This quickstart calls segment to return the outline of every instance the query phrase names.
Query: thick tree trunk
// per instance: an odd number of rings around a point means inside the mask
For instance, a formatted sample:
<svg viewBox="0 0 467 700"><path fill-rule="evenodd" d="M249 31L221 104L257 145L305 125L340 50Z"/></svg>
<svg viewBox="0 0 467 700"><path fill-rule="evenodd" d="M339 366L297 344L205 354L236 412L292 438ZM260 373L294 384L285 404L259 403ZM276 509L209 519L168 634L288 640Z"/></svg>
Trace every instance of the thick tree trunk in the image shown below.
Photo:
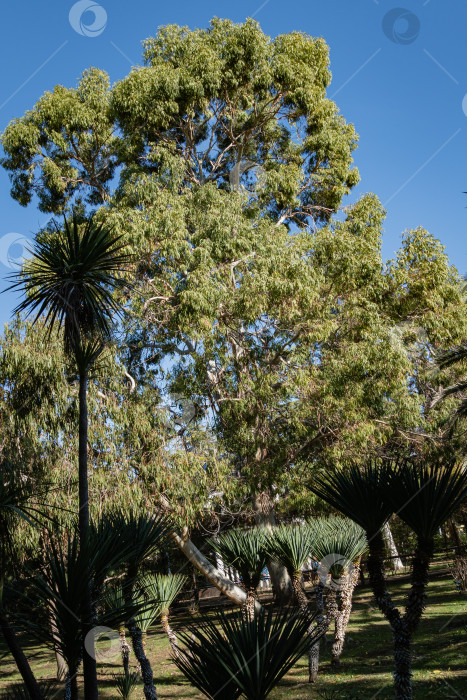
<svg viewBox="0 0 467 700"><path fill-rule="evenodd" d="M187 558L211 583L236 604L243 605L246 601L246 591L224 576L214 567L191 541L188 537L184 538L173 531L172 536L174 541ZM261 606L256 601L256 608Z"/></svg>
<svg viewBox="0 0 467 700"><path fill-rule="evenodd" d="M79 516L78 521L80 542L83 543L86 539L88 533L89 523L88 466L87 452L88 432L87 391L88 378L87 372L82 372L80 376L79 385L79 456L78 464L79 472ZM93 626L93 613L91 579L88 571L83 614L83 636L86 641L86 646L83 650L83 660L84 694L85 700L98 700L97 670L92 632Z"/></svg>
<svg viewBox="0 0 467 700"><path fill-rule="evenodd" d="M56 676L57 680L62 681L66 679L68 671L68 667L66 662L60 651L58 644L59 640L55 617L52 608L49 607L48 613L49 613L50 626L53 638L56 644L55 649L55 656L57 669L56 672Z"/></svg>
<svg viewBox="0 0 467 700"><path fill-rule="evenodd" d="M286 567L271 560L268 563L268 568L271 580L274 596L279 603L283 604L288 602L292 599L293 593L293 588L291 578L288 573ZM255 494L253 498L253 508L255 512L255 519L257 524L266 528L272 530L276 523L272 499L269 491Z"/></svg>
<svg viewBox="0 0 467 700"><path fill-rule="evenodd" d="M321 639L324 635L328 627L324 605L324 582L320 581L316 588L316 627L314 631L315 633L321 633L320 638L311 645L309 651L309 683L315 683L317 679L319 666L319 656Z"/></svg>
<svg viewBox="0 0 467 700"><path fill-rule="evenodd" d="M44 696L31 669L28 661L20 645L15 632L8 619L4 610L0 607L0 625L5 641L21 675L27 690L32 700L44 700Z"/></svg>
<svg viewBox="0 0 467 700"><path fill-rule="evenodd" d="M429 566L434 550L434 543L433 539L424 540L419 538L417 543L417 547L412 564L411 587L405 612L404 619L409 635L413 635L417 628L426 605L426 588L428 584L428 578Z"/></svg>
<svg viewBox="0 0 467 700"><path fill-rule="evenodd" d="M403 620L393 632L394 648L395 670L394 677L396 700L412 700L411 645L411 636L407 630Z"/></svg>
<svg viewBox="0 0 467 700"><path fill-rule="evenodd" d="M398 551L390 528L389 521L383 526L383 537L390 556L390 566L394 572L402 570L404 568L403 563L399 556Z"/></svg>
<svg viewBox="0 0 467 700"><path fill-rule="evenodd" d="M133 650L138 663L143 681L143 690L146 700L157 700L158 696L156 690L151 665L145 653L143 645L142 633L133 617L128 623L128 628L131 637Z"/></svg>
<svg viewBox="0 0 467 700"><path fill-rule="evenodd" d="M346 629L349 621L352 607L352 601L353 593L359 577L359 565L357 562L351 571L347 575L338 596L339 610L335 622L335 633L332 648L332 658L331 662L334 667L340 667L340 658L342 653L345 640Z"/></svg>

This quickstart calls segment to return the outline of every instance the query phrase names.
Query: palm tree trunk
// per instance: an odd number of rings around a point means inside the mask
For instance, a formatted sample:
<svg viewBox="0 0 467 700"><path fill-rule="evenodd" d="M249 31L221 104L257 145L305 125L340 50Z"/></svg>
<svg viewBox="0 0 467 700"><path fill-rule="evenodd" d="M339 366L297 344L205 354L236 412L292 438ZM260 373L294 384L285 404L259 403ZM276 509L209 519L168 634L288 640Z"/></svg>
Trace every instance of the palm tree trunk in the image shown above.
<svg viewBox="0 0 467 700"><path fill-rule="evenodd" d="M394 650L395 670L394 676L395 694L397 700L412 700L411 645L411 636L402 620L396 627L393 633Z"/></svg>
<svg viewBox="0 0 467 700"><path fill-rule="evenodd" d="M429 565L433 555L434 547L434 543L433 539L424 540L418 537L417 547L412 564L411 583L411 587L405 612L404 619L408 631L411 636L418 627L422 615L426 605L426 588L428 584L428 577Z"/></svg>
<svg viewBox="0 0 467 700"><path fill-rule="evenodd" d="M169 623L169 610L163 610L161 616L161 622L162 626L168 637L171 645L172 650L176 655L178 652L178 642L177 637L170 624ZM254 598L252 610L254 615Z"/></svg>
<svg viewBox="0 0 467 700"><path fill-rule="evenodd" d="M49 616L50 626L52 633L53 638L56 644L54 652L57 666L56 675L57 680L61 681L65 681L68 671L68 667L66 662L61 652L58 644L59 640L58 632L55 617L53 610L51 606L49 606L48 611Z"/></svg>
<svg viewBox="0 0 467 700"><path fill-rule="evenodd" d="M79 700L78 696L77 673L77 668L73 673L67 672L65 678L64 700Z"/></svg>
<svg viewBox="0 0 467 700"><path fill-rule="evenodd" d="M152 668L144 650L141 630L133 617L128 622L128 629L130 633L134 653L139 665L143 682L143 689L146 700L157 700L158 698L154 682Z"/></svg>
<svg viewBox="0 0 467 700"><path fill-rule="evenodd" d="M244 617L246 621L251 622L254 618L255 607L256 597L256 590L253 588L247 588L247 594L245 602L242 608L242 612Z"/></svg>
<svg viewBox="0 0 467 700"><path fill-rule="evenodd" d="M335 633L332 648L332 657L331 664L336 667L340 667L340 660L345 640L346 629L348 624L352 607L352 601L353 593L359 577L359 563L356 563L353 568L346 576L339 594L339 610L335 622Z"/></svg>
<svg viewBox="0 0 467 700"><path fill-rule="evenodd" d="M126 639L125 629L125 625L123 623L119 628L120 641L121 647L121 651L123 667L125 676L128 677L130 674L129 666L130 648Z"/></svg>
<svg viewBox="0 0 467 700"><path fill-rule="evenodd" d="M324 609L324 582L320 580L316 588L316 617L317 623L314 632L322 633L319 639L310 646L309 653L309 683L315 683L318 675L319 661L319 656L321 639L325 632L328 626Z"/></svg>
<svg viewBox="0 0 467 700"><path fill-rule="evenodd" d="M88 465L87 454L88 430L87 397L87 386L88 380L87 371L80 372L79 387L79 452L78 456L79 482L79 535L81 544L85 541L88 533L89 523ZM94 642L92 633L93 623L93 616L92 593L90 575L88 571L83 614L83 636L87 641L86 646L83 650L84 700L98 700L97 669L94 650Z"/></svg>
<svg viewBox="0 0 467 700"><path fill-rule="evenodd" d="M20 645L15 632L9 621L3 608L0 608L0 626L7 645L14 659L18 669L22 677L27 690L32 700L44 700L44 696L31 669L28 661Z"/></svg>

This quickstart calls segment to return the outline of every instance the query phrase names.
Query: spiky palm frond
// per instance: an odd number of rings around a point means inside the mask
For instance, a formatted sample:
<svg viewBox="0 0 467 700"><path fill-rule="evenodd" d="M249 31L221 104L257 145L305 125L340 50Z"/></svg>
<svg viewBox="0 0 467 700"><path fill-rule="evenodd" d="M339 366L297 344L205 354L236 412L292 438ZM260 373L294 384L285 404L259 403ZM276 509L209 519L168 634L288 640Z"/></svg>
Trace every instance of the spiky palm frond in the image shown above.
<svg viewBox="0 0 467 700"><path fill-rule="evenodd" d="M36 320L45 313L45 325L63 327L65 344L68 350L75 350L84 336L97 334L106 340L110 334L112 316L119 313L119 307L112 293L124 283L118 274L129 261L129 256L122 252L124 248L120 236L116 236L111 229L91 218L82 224L74 213L70 220L65 217L62 229L55 222L55 231L39 237L34 248L33 257L26 262L23 270L11 276L14 281L9 289L23 288L26 298L15 308L15 313L36 313Z"/></svg>
<svg viewBox="0 0 467 700"><path fill-rule="evenodd" d="M452 464L444 465L435 464L431 465L427 464L422 465L405 460L391 475L387 492L387 497L395 513L411 527L418 537L424 539L431 539L453 512L467 496L467 470L464 466Z"/></svg>
<svg viewBox="0 0 467 700"><path fill-rule="evenodd" d="M131 696L133 691L140 685L141 681L139 674L135 672L128 674L122 674L118 676L115 676L115 686L120 696L125 700L129 700Z"/></svg>
<svg viewBox="0 0 467 700"><path fill-rule="evenodd" d="M212 537L209 541L209 545L219 554L227 565L236 568L245 588L257 588L261 579L261 574L268 561L268 555L266 549L266 531L262 528L256 527L249 530L234 529L223 533L216 539Z"/></svg>
<svg viewBox="0 0 467 700"><path fill-rule="evenodd" d="M368 545L364 530L352 520L337 517L310 520L309 526L314 533L313 554L316 559L325 564L325 570L331 574L332 578L339 578L346 573L355 561L359 559L366 550Z"/></svg>
<svg viewBox="0 0 467 700"><path fill-rule="evenodd" d="M169 538L173 527L169 518L164 516L130 515L121 514L111 517L112 526L122 547L129 550L126 560L129 571L138 570L143 560L163 548Z"/></svg>
<svg viewBox="0 0 467 700"><path fill-rule="evenodd" d="M31 696L24 684L16 684L11 687L1 696L2 700L30 700ZM38 684L42 693L43 697L47 700L47 698L51 698L51 699L57 695L55 684L53 681L40 681Z"/></svg>
<svg viewBox="0 0 467 700"><path fill-rule="evenodd" d="M266 545L271 558L285 566L290 575L301 571L305 563L310 557L312 553L315 536L315 531L306 523L283 525L276 526L268 536Z"/></svg>
<svg viewBox="0 0 467 700"><path fill-rule="evenodd" d="M167 611L183 588L187 580L186 577L180 574L157 574L145 576L141 584L143 595L150 600L157 602L160 611Z"/></svg>
<svg viewBox="0 0 467 700"><path fill-rule="evenodd" d="M310 490L344 515L362 527L369 537L375 534L381 529L392 513L392 509L385 497L389 473L392 467L391 463L374 460L363 467L355 464L343 467L342 471L336 473L315 477L314 483L309 486Z"/></svg>
<svg viewBox="0 0 467 700"><path fill-rule="evenodd" d="M242 694L249 700L262 700L268 696L278 682L303 654L309 643L306 633L313 619L310 615L282 608L276 615L271 607L267 611L264 607L249 621L240 612L228 617L222 612L213 619L207 619L183 632L180 637L186 647L172 659L192 684L210 698L236 699Z"/></svg>

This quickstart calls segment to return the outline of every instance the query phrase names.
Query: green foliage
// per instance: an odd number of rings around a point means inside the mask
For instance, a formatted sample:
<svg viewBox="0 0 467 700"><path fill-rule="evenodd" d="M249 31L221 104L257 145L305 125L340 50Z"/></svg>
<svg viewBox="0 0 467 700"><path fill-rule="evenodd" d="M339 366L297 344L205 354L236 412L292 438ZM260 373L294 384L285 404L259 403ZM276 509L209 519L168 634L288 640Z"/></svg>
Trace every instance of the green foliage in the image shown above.
<svg viewBox="0 0 467 700"><path fill-rule="evenodd" d="M464 465L447 464L419 464L415 462L405 461L400 464L390 475L387 497L395 513L410 526L420 540L425 541L431 541L439 529L467 497L467 471Z"/></svg>
<svg viewBox="0 0 467 700"><path fill-rule="evenodd" d="M306 632L311 622L310 616L283 608L278 613L263 607L249 622L239 612L229 617L220 612L215 619L206 619L200 624L191 626L179 636L186 647L172 659L193 685L209 698L219 697L236 699L242 694L249 700L262 700L268 696L278 682L303 654L309 643Z"/></svg>
<svg viewBox="0 0 467 700"><path fill-rule="evenodd" d="M129 700L133 692L138 686L141 682L139 674L135 672L128 675L124 674L115 677L115 686L117 691L123 700Z"/></svg>
<svg viewBox="0 0 467 700"><path fill-rule="evenodd" d="M329 572L334 579L338 579L347 572L349 567L361 557L368 547L367 541L364 530L352 520L336 517L331 517L324 519L317 519L310 521L309 525L313 533L314 538L313 547L313 556L319 561L326 562L325 572Z"/></svg>
<svg viewBox="0 0 467 700"><path fill-rule="evenodd" d="M316 495L322 498L334 508L358 524L370 537L379 532L392 513L392 507L388 502L385 489L387 489L389 468L386 462L374 460L363 466L355 464L350 465L343 471L317 476L309 487Z"/></svg>
<svg viewBox="0 0 467 700"><path fill-rule="evenodd" d="M280 525L274 528L272 532L268 535L266 546L271 557L285 566L290 574L292 575L302 571L304 565L314 551L316 536L315 528L311 527L305 523L300 524Z"/></svg>
<svg viewBox="0 0 467 700"><path fill-rule="evenodd" d="M63 327L65 348L75 354L80 368L91 366L99 351L98 341L85 342L89 336L96 334L103 340L109 339L112 315L121 310L111 292L122 285L122 280L116 275L128 261L128 257L121 252L123 247L112 231L100 224L96 224L92 218L82 224L74 213L72 220L64 219L63 230L56 223L54 233L47 235L42 234L36 243L33 258L27 261L24 269L13 275L14 283L9 289L22 288L26 296L13 313L36 312L36 320L45 313L44 324L50 328Z"/></svg>
<svg viewBox="0 0 467 700"><path fill-rule="evenodd" d="M167 612L177 596L181 591L186 583L187 578L180 574L156 574L146 576L142 582L142 589L145 596L156 603L159 613L163 612Z"/></svg>
<svg viewBox="0 0 467 700"><path fill-rule="evenodd" d="M253 528L247 530L233 529L223 533L217 538L210 538L208 542L210 547L220 554L226 564L237 569L240 575L243 584L246 589L257 588L261 579L261 574L268 561L268 554L266 546L267 532L262 528Z"/></svg>

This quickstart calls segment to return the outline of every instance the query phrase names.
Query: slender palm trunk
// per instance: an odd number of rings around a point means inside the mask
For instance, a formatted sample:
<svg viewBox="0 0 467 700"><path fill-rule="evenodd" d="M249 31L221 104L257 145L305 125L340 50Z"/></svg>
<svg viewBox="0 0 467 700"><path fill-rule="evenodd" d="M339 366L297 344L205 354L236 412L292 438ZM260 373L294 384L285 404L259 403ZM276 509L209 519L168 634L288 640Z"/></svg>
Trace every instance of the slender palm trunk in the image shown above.
<svg viewBox="0 0 467 700"><path fill-rule="evenodd" d="M120 641L121 647L121 651L123 667L125 676L128 677L130 673L129 669L130 647L126 639L125 629L125 625L123 623L119 628Z"/></svg>
<svg viewBox="0 0 467 700"><path fill-rule="evenodd" d="M88 379L87 372L81 372L79 383L79 458L78 462L79 472L79 532L80 542L83 543L88 535L89 521L88 467L87 453L88 431L87 396L87 389ZM88 571L87 576L86 596L84 602L83 618L82 625L84 638L88 640L83 652L84 700L98 700L97 669L94 650L94 643L92 635L93 619L92 593L90 575Z"/></svg>
<svg viewBox="0 0 467 700"><path fill-rule="evenodd" d="M128 630L131 638L133 651L138 664L143 682L143 690L146 700L158 700L157 692L155 687L152 669L151 665L146 655L144 645L142 632L134 618L131 618L127 623ZM131 606L133 599L133 583L137 577L137 570L128 570L126 585L124 585L124 597L126 605Z"/></svg>
<svg viewBox="0 0 467 700"><path fill-rule="evenodd" d="M177 637L169 622L169 610L162 610L161 618L161 622L162 626L168 637L171 645L172 650L174 654L178 654L178 642ZM253 598L252 613L254 616L254 600Z"/></svg>
<svg viewBox="0 0 467 700"><path fill-rule="evenodd" d="M151 665L146 655L143 644L143 634L133 617L128 622L128 628L131 637L133 650L138 663L143 681L143 690L146 700L158 700L157 692L154 684L154 680Z"/></svg>
<svg viewBox="0 0 467 700"><path fill-rule="evenodd" d="M79 700L78 695L77 672L76 668L73 673L67 671L65 679L64 700Z"/></svg>
<svg viewBox="0 0 467 700"><path fill-rule="evenodd" d="M44 700L44 696L29 665L29 663L20 645L15 632L9 621L3 608L0 608L0 626L7 645L14 659L29 694L32 700Z"/></svg>
<svg viewBox="0 0 467 700"><path fill-rule="evenodd" d="M332 658L331 662L334 667L340 667L340 660L345 640L345 635L351 612L352 606L352 601L353 593L359 577L359 563L356 563L351 571L347 575L338 596L339 610L335 622L335 633L332 648Z"/></svg>

